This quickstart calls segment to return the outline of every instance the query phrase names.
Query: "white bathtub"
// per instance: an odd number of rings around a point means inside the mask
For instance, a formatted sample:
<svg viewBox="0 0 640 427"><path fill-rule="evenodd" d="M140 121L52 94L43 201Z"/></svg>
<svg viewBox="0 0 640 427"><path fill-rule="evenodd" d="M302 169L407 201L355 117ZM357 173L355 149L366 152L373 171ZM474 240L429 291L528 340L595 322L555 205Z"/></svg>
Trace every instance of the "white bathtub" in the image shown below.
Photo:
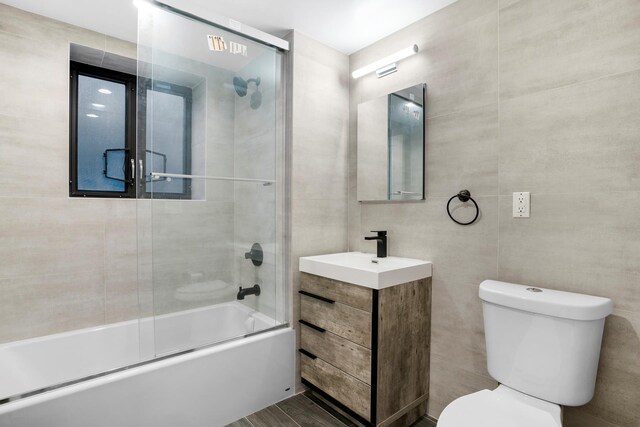
<svg viewBox="0 0 640 427"><path fill-rule="evenodd" d="M221 426L287 397L293 393L294 359L294 332L289 328L283 328L225 342L195 351L142 365L0 405L0 426L23 427L93 427L134 426L138 427ZM156 353L165 353L237 337L274 326L275 321L237 302L233 302L158 317L92 328L0 345L0 397L15 395L95 374L110 369L133 364L150 357L154 353L153 340L155 334Z"/></svg>
<svg viewBox="0 0 640 427"><path fill-rule="evenodd" d="M159 316L155 317L155 323L145 318L140 324L142 337L155 337L155 348L157 356L185 349L198 347L206 344L219 342L277 326L275 320L246 306L239 302L235 301L227 303ZM141 349L143 359L153 348L153 342L142 342ZM153 332L147 329L155 328Z"/></svg>

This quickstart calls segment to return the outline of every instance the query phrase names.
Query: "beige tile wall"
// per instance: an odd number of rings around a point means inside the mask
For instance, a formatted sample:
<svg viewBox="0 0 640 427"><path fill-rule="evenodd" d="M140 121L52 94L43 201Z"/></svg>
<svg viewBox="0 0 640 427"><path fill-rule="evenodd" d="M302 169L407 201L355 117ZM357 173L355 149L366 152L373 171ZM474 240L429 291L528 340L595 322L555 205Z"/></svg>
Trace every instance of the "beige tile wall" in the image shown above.
<svg viewBox="0 0 640 427"><path fill-rule="evenodd" d="M193 200L180 201L155 199L146 207L138 210L138 243L148 249L140 252L139 277L142 307L152 307L155 314L164 314L234 300L237 291L234 269L234 217L236 210L234 199L233 183L198 179L192 179ZM192 173L199 175L234 176L234 106L236 97L233 89L227 86L232 80L234 73L191 59L193 52L184 50L181 56L169 54L154 56L154 67L165 66L170 79L188 78L192 81L200 81L193 91L192 155ZM196 286L206 287L221 283L216 281L224 282L226 287L217 291L186 297L180 296ZM152 314L144 310L143 315ZM166 332L155 330L161 334Z"/></svg>
<svg viewBox="0 0 640 427"><path fill-rule="evenodd" d="M244 183L238 182L233 185L236 210L234 218L235 226L234 240L235 244L233 250L237 285L248 287L258 284L261 288L260 297L247 297L242 303L252 306L272 318L282 317L281 308L282 293L277 291L276 275L281 259L275 252L281 243L277 238L276 227L277 185L264 185L260 183ZM254 83L249 84L248 93L243 99L234 94L235 108L235 150L234 163L237 177L276 180L277 147L284 142L278 139L277 112L278 89L276 71L276 63L282 59L270 49L260 49L261 54L236 74L246 80L258 77L262 80L258 88L263 97L259 107L255 109L250 106L250 99L256 88ZM263 248L263 263L259 266L254 266L252 262L244 257L255 241Z"/></svg>
<svg viewBox="0 0 640 427"><path fill-rule="evenodd" d="M136 50L133 44L6 6L0 5L0 88L3 95L0 99L0 214L0 343L127 319L138 316L138 300L136 279L135 200L69 199L68 194L68 90L69 44L74 43L135 58Z"/></svg>
<svg viewBox="0 0 640 427"><path fill-rule="evenodd" d="M288 39L291 44L291 52L289 56L289 94L292 98L289 110L291 171L290 205L291 209L290 218L292 287L290 323L296 328L299 317L299 282L298 259L302 256L347 251L347 152L348 138L349 60L346 55L319 43L296 31L289 34Z"/></svg>
<svg viewBox="0 0 640 427"><path fill-rule="evenodd" d="M568 0L461 0L350 56L352 70L414 42L420 46L420 54L400 62L398 72L379 80L374 75L351 81L349 165L349 249L373 251L373 246L361 239L371 229L389 229L389 253L434 261L431 383L429 413L436 418L447 404L459 396L496 385L487 372L481 307L476 290L482 279L496 279L611 297L616 311L607 319L595 399L585 407L565 409L565 426L640 426L640 214L640 120L640 3L636 0L598 1ZM426 201L407 204L360 204L356 202L356 108L359 103L420 82L427 83ZM482 208L478 223L464 228L450 221L444 209L448 197L467 187ZM531 191L531 219L517 220L511 217L511 192Z"/></svg>
<svg viewBox="0 0 640 427"><path fill-rule="evenodd" d="M255 281L258 270L270 286L261 297L269 315L275 315L276 297L274 259L260 270L250 264L243 256L254 240L269 244L275 240L275 188L248 183L234 183L198 180L193 182L194 201L159 200L149 201L68 198L68 79L70 43L136 59L136 45L0 4L0 89L5 96L0 97L0 215L0 343L80 328L156 314L162 314L235 299L238 285ZM230 84L235 73L190 59L188 51L180 57L155 50L154 72L166 74L171 81L194 86L193 106L194 174L208 175L274 178L276 136L275 87L267 87L274 80L275 64L272 52L262 70L245 70L262 76L263 108L251 111L246 98L239 100ZM220 280L228 284L225 290L200 299L177 297L191 284ZM270 134L259 133L266 128Z"/></svg>

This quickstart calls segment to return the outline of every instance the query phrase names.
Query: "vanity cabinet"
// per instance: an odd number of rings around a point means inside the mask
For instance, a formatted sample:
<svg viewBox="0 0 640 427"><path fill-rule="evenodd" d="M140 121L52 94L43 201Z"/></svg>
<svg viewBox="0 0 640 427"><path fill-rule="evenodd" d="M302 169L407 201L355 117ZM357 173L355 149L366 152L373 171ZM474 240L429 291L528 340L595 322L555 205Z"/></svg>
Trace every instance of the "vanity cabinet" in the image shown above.
<svg viewBox="0 0 640 427"><path fill-rule="evenodd" d="M367 426L408 426L425 413L429 382L431 278L426 278L381 289L373 289L301 272L301 289L300 344L302 381L314 393L359 424Z"/></svg>

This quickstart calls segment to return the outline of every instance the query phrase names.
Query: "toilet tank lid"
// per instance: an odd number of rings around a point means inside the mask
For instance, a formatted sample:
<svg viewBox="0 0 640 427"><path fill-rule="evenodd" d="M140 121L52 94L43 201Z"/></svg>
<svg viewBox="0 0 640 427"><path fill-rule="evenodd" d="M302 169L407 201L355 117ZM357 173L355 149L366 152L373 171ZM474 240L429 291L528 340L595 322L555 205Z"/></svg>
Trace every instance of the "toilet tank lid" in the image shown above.
<svg viewBox="0 0 640 427"><path fill-rule="evenodd" d="M602 319L611 314L613 310L613 302L607 298L573 293L491 280L485 280L480 285L479 296L481 300L498 305L535 313L562 318L585 321Z"/></svg>

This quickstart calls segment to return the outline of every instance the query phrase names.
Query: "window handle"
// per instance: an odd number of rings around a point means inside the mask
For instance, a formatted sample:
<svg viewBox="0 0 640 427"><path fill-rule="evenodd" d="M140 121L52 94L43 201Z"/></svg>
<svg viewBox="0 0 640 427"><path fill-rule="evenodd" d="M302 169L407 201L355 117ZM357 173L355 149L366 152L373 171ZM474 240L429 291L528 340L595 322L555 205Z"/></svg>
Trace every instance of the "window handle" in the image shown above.
<svg viewBox="0 0 640 427"><path fill-rule="evenodd" d="M139 172L140 180L144 179L143 164L143 162L140 158L139 161Z"/></svg>

